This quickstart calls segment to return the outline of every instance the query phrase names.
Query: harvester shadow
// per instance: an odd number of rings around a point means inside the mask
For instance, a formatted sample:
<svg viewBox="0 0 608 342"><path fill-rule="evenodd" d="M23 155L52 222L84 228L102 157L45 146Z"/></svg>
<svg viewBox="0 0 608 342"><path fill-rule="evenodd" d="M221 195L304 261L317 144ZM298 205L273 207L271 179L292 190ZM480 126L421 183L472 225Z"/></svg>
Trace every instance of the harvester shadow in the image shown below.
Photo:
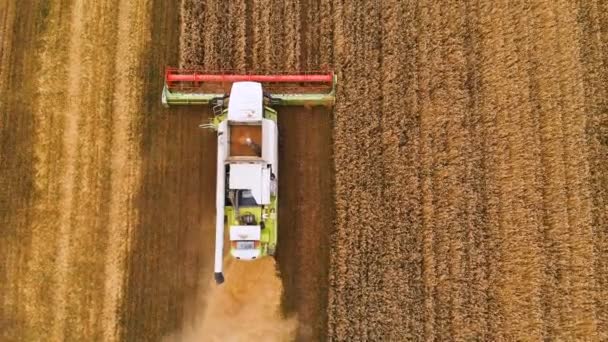
<svg viewBox="0 0 608 342"><path fill-rule="evenodd" d="M277 256L277 267L283 284L282 309L285 316L296 315L299 322L298 341L321 340L325 335L327 321L326 312L328 287L329 241L333 218L333 173L331 130L331 111L321 107L310 108L298 107L279 107L279 205L279 226Z"/></svg>

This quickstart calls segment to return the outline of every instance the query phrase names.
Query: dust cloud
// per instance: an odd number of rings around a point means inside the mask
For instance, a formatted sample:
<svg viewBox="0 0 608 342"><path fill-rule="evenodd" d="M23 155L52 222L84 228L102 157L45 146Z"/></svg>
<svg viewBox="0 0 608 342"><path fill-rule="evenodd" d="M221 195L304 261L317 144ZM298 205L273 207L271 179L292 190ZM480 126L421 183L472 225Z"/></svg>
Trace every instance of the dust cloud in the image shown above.
<svg viewBox="0 0 608 342"><path fill-rule="evenodd" d="M281 312L280 305L282 290L282 284L277 272L274 258L264 258L253 262L241 262L230 260L225 261L225 283L220 286L212 284L203 296L204 304L192 325L183 327L182 331L166 338L165 342L221 341L226 342L249 340L282 341L290 341L294 339L297 328L297 319L294 317L284 318Z"/></svg>

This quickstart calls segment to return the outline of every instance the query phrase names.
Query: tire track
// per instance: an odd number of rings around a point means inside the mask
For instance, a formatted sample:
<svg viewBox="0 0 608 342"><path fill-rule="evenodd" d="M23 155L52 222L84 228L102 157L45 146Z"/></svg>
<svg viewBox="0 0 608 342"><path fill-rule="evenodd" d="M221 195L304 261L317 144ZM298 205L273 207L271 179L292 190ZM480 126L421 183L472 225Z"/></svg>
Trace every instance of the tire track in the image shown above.
<svg viewBox="0 0 608 342"><path fill-rule="evenodd" d="M108 228L108 248L105 265L103 316L103 340L109 341L119 339L119 311L121 303L124 299L123 288L126 262L133 228L138 226L137 216L134 207L134 196L140 185L140 155L139 146L132 143L141 140L141 115L139 109L144 95L139 81L141 77L140 62L140 52L145 49L150 30L150 4L147 0L138 2L121 2L118 12L117 52L113 61L115 73L113 82L116 86L113 94L111 132L111 145L117 147L109 151L110 157L110 188Z"/></svg>

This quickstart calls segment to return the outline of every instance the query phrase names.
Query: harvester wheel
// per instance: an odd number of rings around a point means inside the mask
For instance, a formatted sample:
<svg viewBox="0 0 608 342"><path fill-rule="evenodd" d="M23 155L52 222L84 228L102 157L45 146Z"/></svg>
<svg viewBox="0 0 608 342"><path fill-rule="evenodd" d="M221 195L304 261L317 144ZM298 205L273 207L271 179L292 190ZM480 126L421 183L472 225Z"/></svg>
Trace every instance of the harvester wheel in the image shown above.
<svg viewBox="0 0 608 342"><path fill-rule="evenodd" d="M267 249L267 254L271 256L274 256L275 254L275 247L276 249L275 245L269 245Z"/></svg>

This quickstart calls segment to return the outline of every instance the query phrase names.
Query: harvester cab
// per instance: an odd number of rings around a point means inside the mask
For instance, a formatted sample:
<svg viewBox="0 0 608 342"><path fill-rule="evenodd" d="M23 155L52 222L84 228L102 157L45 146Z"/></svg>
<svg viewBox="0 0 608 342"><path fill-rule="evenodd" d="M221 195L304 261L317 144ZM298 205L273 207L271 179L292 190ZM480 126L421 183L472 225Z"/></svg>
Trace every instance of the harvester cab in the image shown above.
<svg viewBox="0 0 608 342"><path fill-rule="evenodd" d="M165 106L180 105L208 105L212 108L213 116L208 123L199 126L217 132L217 158L215 260L214 267L215 279L218 284L224 282L223 269L225 229L228 226L229 254L237 260L252 260L274 255L278 239L278 114L276 106L333 106L335 99L336 76L332 73L292 74L268 75L215 73L167 68L165 75L165 83L162 93L162 102Z"/></svg>

